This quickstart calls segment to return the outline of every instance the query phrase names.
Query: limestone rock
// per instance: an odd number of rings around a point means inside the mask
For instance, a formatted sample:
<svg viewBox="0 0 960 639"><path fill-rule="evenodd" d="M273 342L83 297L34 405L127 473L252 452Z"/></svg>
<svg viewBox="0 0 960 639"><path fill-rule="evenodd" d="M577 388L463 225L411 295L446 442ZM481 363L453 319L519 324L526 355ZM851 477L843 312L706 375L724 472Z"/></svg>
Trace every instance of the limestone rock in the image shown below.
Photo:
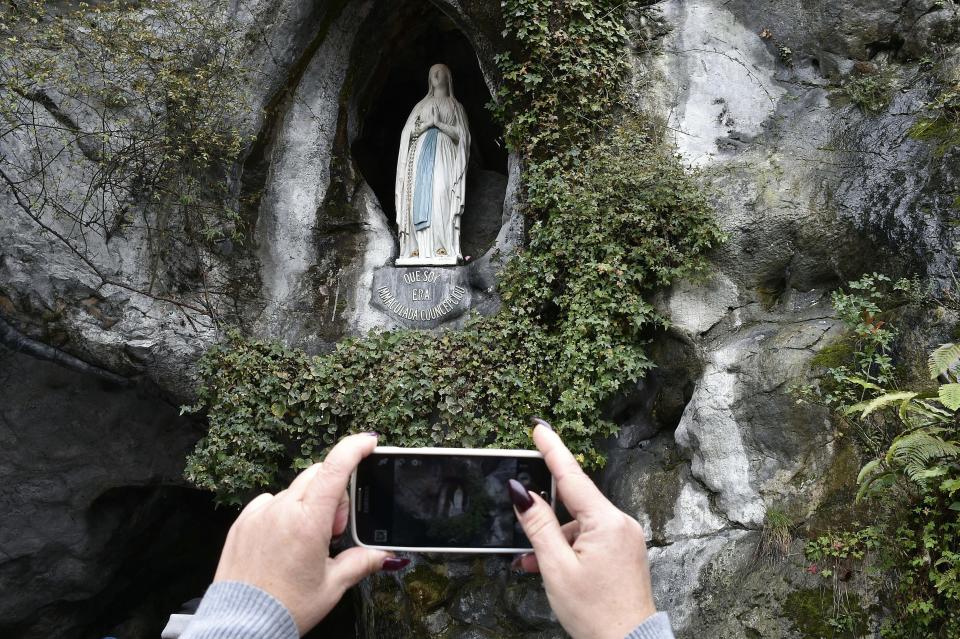
<svg viewBox="0 0 960 639"><path fill-rule="evenodd" d="M145 392L118 387L89 374L80 374L0 347L0 511L4 513L0 536L0 634L7 637L103 636L115 632L132 637L136 628L155 635L180 603L203 593L232 513L212 510L210 496L189 488L181 477L183 458L198 437L199 423L179 417L176 408Z"/></svg>
<svg viewBox="0 0 960 639"><path fill-rule="evenodd" d="M737 307L739 299L736 285L720 271L711 274L707 283L694 284L686 280L677 283L664 293L658 294L654 304L669 317L673 326L689 332L694 335L705 333L724 317L730 309Z"/></svg>
<svg viewBox="0 0 960 639"><path fill-rule="evenodd" d="M945 68L956 67L957 8L934 0L855 0L827 5L756 0L663 0L637 18L637 36L655 37L660 56L630 48L632 100L654 118L711 190L718 217L730 240L710 253L712 272L704 279L677 282L653 300L674 325L649 345L658 368L608 407L623 431L608 447L608 466L596 477L613 502L645 524L659 608L669 611L679 637L796 636L787 614L775 605L791 589L811 586L784 566L752 563L766 510L787 507L813 520L834 491L825 475L843 461L824 412L794 405L785 390L804 373L814 354L837 339L840 328L827 292L864 272L924 273L945 288L957 266L954 200L960 157L956 146L910 133L939 85L915 60L942 51ZM105 241L91 238L89 263L39 227L7 191L0 193L0 316L16 330L105 371L154 384L176 403L192 397L191 367L230 322L318 353L345 337L402 325L374 296L396 252L388 167L394 159L390 111L380 90L422 92L419 64L442 54L467 69L465 89L477 106L499 83L493 56L505 49L498 4L484 0L318 2L259 0L237 5L236 21L248 27L251 111L236 124L243 134L258 136L235 169L239 199L252 230L248 243L201 247L165 265L162 287L155 287L143 235L134 229ZM91 629L84 610L110 582L110 598L137 579L121 575L125 556L105 552L111 541L166 530L160 520L181 524L207 511L197 502L178 514L168 500L186 501L179 464L200 433L176 420L167 406L84 379L77 388L57 369L11 356L0 369L11 381L0 427L0 472L9 487L0 499L17 524L0 534L0 578L9 594L0 603L0 634L12 627L30 636L53 636L40 611L63 629ZM506 558L469 559L427 557L402 575L374 578L360 586L360 623L367 637L562 637L535 577L511 575ZM464 221L471 260L454 270L473 311L496 312L496 272L523 241L525 225L517 212L519 159L499 149L496 126L472 121L479 132ZM840 84L882 68L891 78L890 104L870 115L852 103ZM57 167L66 183L79 182L91 163L71 156ZM172 595L137 612L127 628L177 607ZM22 152L22 139L0 141L3 155ZM201 296L200 270L220 296ZM51 218L50 229L69 234L70 226ZM457 328L463 315L428 330Z"/></svg>
<svg viewBox="0 0 960 639"><path fill-rule="evenodd" d="M244 135L257 135L257 142L243 152L238 189L253 231L245 246L192 247L172 261L165 288L155 286L142 232L131 231L104 241L92 236L83 240L91 249L87 264L51 232L44 232L8 191L0 192L0 299L9 307L4 316L23 334L49 342L90 364L130 377L147 377L176 399L189 402L193 394L192 367L199 355L222 338L223 326L236 323L257 336L280 339L313 352L329 350L341 338L399 325L372 303L373 272L393 261L396 239L388 214L393 204L375 191L378 175L364 175L351 153L362 137L381 123L365 120L377 100L389 100L376 92L378 79L395 62L400 68L441 35L444 48L430 55L449 56L468 69L462 80L472 114L478 114L478 160L471 165L464 223L471 235L463 241L472 258L465 266L471 303L481 313L497 309L493 275L517 245L522 224L515 212L516 161L501 151L484 105L495 82L494 54L502 39L499 15L484 3L451 3L447 7L455 21L433 6L410 0L396 13L395 5L371 0L347 3L305 3L294 0L263 0L237 6L236 21L249 26L251 74L248 92L255 109L237 125ZM90 165L80 156L58 166L66 181L80 181ZM376 40L394 47L397 56L387 60L362 43ZM46 222L53 231L70 239L74 229L53 217ZM422 93L423 73L398 80ZM5 137L3 153L24 152L16 138ZM391 139L389 155L395 155L397 141Z"/></svg>

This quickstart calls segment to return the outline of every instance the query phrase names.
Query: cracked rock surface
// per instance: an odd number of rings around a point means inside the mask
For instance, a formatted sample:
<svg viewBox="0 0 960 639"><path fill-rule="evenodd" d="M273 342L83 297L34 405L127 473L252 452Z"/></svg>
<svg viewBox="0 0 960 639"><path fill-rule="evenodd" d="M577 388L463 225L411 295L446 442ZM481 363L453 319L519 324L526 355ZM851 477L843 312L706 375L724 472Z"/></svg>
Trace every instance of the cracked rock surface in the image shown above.
<svg viewBox="0 0 960 639"><path fill-rule="evenodd" d="M650 345L658 369L610 406L623 429L607 446L609 463L596 479L615 503L645 524L658 606L670 613L678 637L798 637L781 604L787 592L813 584L797 565L758 562L754 556L767 509L788 509L812 520L822 517L838 474L850 475L850 462L824 410L795 404L785 390L805 375L815 353L839 340L842 330L829 301L829 291L867 271L926 275L942 287L956 269L954 208L960 151L909 135L937 88L917 59L938 54L956 72L957 6L930 0L851 0L834 4L741 0L663 0L635 17L636 38L654 36L656 54L632 49L631 101L664 123L668 137L710 190L718 219L730 239L711 254L712 271L704 280L678 282L653 300L674 325ZM398 325L370 296L377 271L390 261L395 241L387 210L353 153L373 103L370 91L389 71L389 47L369 47L369 42L419 44L402 36L419 21L466 38L486 88L497 86L494 55L504 48L497 3L484 0L309 2L302 0L257 0L238 7L236 20L249 27L252 111L236 126L267 141L243 157L243 187L260 193L251 246L202 251L210 285L226 293L208 301L221 318L318 353L346 336ZM161 502L184 488L179 479L183 457L199 435L193 425L167 417L171 406L101 395L101 379L62 399L84 423L45 403L64 382L51 365L19 355L0 361L0 374L32 369L5 389L16 402L47 391L30 415L2 416L0 471L9 484L0 497L6 508L0 551L0 582L9 586L0 605L0 629L34 627L36 636L55 636L39 619L55 610L60 628L80 628L120 566L105 559L108 547L131 553L151 517L173 520L170 535L183 534L194 511L178 514ZM191 365L221 337L222 327L197 310L147 293L151 279L143 238L135 229L104 242L91 238L89 263L37 228L10 192L0 191L0 329L60 350L102 376L146 380L174 405L191 398ZM420 557L401 574L375 577L360 587L359 626L364 637L563 637L536 577L512 575L506 558ZM490 175L479 207L493 211L480 227L493 244L464 268L475 310L496 310L495 276L502 259L522 242L523 225L515 209L519 165L510 155L503 174ZM889 105L873 116L851 103L840 87L860 71L888 67L895 85ZM110 466L89 443L102 442L123 461ZM17 590L16 583L41 572L42 588ZM82 178L82 168L59 167L67 181ZM99 414L79 411L97 401L111 407ZM145 414L125 425L116 410ZM15 139L0 149L4 154L21 152ZM9 427L34 420L31 434ZM87 519L92 511L104 518L99 529Z"/></svg>
<svg viewBox="0 0 960 639"><path fill-rule="evenodd" d="M681 415L650 429L661 388L655 384L640 388L639 415L629 417L601 478L612 499L647 525L658 607L669 611L679 637L796 636L796 629L781 608L787 592L808 586L801 566L758 563L755 554L767 509L796 512L805 520L816 517L846 455L834 438L829 416L820 408L796 405L785 390L809 370L811 357L843 334L829 300L829 290L870 270L926 274L946 285L957 256L951 251L958 234L948 228L951 214L939 201L945 175L956 175L957 151L939 154L928 144L908 137L930 88L909 60L919 46L929 52L936 42L921 39L925 21L955 24L956 9L932 3L854 2L816 11L800 5L698 0L659 3L669 30L662 41L663 56L637 62L634 78L638 103L662 114L682 155L714 190L717 215L730 239L711 256L716 270L703 282L680 282L657 296L657 304L675 324L658 348L663 377L689 378L693 383ZM888 108L871 117L841 97L836 83L861 60L891 64L903 79ZM678 348L689 352L686 362L672 356ZM630 427L646 429L641 437L629 437ZM781 45L793 51L787 62L778 51Z"/></svg>

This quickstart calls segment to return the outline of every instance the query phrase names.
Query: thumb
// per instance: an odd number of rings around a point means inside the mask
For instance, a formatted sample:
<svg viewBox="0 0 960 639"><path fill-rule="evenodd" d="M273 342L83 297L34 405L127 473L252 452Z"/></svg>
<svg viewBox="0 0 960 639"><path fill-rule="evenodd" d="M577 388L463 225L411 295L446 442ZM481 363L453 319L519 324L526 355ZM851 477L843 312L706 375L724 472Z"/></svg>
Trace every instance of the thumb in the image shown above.
<svg viewBox="0 0 960 639"><path fill-rule="evenodd" d="M338 554L336 558L332 560L329 573L333 581L341 590L345 590L355 585L364 578L384 568L384 561L392 556L385 551L359 546L354 546Z"/></svg>
<svg viewBox="0 0 960 639"><path fill-rule="evenodd" d="M551 506L539 496L527 490L517 480L509 480L508 489L516 510L519 522L531 544L541 568L565 564L575 561L575 554L568 541Z"/></svg>

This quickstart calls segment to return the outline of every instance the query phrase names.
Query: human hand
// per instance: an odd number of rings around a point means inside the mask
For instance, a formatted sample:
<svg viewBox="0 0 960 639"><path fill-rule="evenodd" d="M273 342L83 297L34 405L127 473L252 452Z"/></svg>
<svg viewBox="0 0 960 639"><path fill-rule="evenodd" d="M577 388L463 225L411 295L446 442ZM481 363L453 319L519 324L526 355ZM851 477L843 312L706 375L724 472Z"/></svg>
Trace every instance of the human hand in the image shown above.
<svg viewBox="0 0 960 639"><path fill-rule="evenodd" d="M410 559L399 559L386 552L362 547L352 547L331 558L329 552L330 539L343 533L347 525L350 504L346 489L351 474L362 458L371 453L377 442L376 434L346 436L331 449L324 461L313 465L299 474L287 488L274 495L264 493L252 500L242 511L228 533L215 576L213 581L240 581L259 587L278 599L290 612L302 636L327 615L348 588L378 570L396 570L408 564Z"/></svg>
<svg viewBox="0 0 960 639"><path fill-rule="evenodd" d="M528 491L516 480L509 480L509 490L521 525L535 552L521 556L517 562L524 571L541 573L549 603L566 631L575 639L621 639L655 612L644 533L638 522L615 507L587 476L560 438L544 420L535 419L533 438L555 480L558 495L573 517L572 521L561 527L551 506L538 495Z"/></svg>

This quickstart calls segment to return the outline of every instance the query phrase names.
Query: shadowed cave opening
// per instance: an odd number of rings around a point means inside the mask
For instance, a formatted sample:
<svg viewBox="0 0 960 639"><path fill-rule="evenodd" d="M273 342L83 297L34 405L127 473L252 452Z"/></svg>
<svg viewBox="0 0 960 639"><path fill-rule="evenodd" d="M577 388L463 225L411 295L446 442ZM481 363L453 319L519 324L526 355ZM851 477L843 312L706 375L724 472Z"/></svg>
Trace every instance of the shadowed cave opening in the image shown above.
<svg viewBox="0 0 960 639"><path fill-rule="evenodd" d="M502 139L502 130L485 106L491 98L473 46L455 22L432 5L422 0L415 0L399 6L380 7L370 15L357 41L354 52L354 69L368 70L354 97L359 124L358 134L351 147L351 152L362 174L375 193L393 231L397 230L394 198L395 178L401 131L412 108L428 92L428 70L434 63L445 63L452 71L454 95L466 111L471 134L471 144L465 193L466 200L461 225L461 243L464 256L477 257L491 247L503 223L503 202L507 185L507 152Z"/></svg>
<svg viewBox="0 0 960 639"><path fill-rule="evenodd" d="M184 603L202 596L213 576L227 531L238 513L237 508L215 507L213 494L192 488L172 473L190 440L200 435L202 425L192 416L181 416L153 385L120 386L88 372L80 372L0 346L0 467L4 474L4 487L0 489L0 511L6 515L0 528L0 589L6 594L0 608L0 637L25 639L71 637L158 638L170 615L179 611ZM350 596L345 598L310 636L356 637L356 620ZM135 472L136 466L152 469L144 473Z"/></svg>

